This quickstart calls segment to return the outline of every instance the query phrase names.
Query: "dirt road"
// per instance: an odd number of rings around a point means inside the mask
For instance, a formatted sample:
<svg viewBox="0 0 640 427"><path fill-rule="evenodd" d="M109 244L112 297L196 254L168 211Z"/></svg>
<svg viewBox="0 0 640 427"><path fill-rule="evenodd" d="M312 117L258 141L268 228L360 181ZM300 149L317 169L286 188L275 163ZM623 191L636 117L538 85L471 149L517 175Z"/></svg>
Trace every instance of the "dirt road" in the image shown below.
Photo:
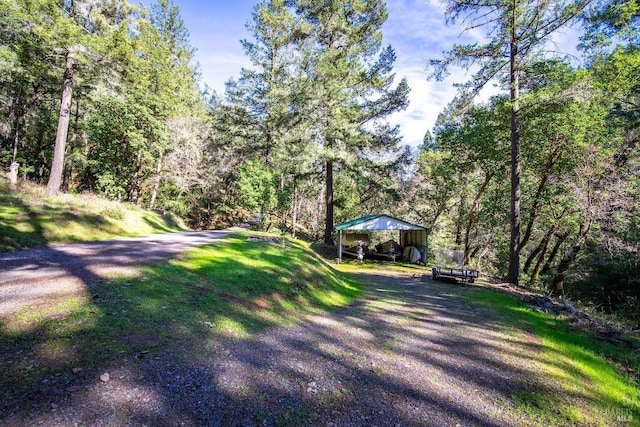
<svg viewBox="0 0 640 427"><path fill-rule="evenodd" d="M190 248L206 244L229 234L225 231L216 231L167 233L142 237L83 243L59 245L4 254L0 254L0 316L14 312L51 295L72 294L83 289L93 281L107 275L130 272L133 267L169 259Z"/></svg>
<svg viewBox="0 0 640 427"><path fill-rule="evenodd" d="M354 274L366 284L363 296L350 305L333 312L304 316L295 324L244 336L222 333L206 339L199 336L148 349L143 337L119 337L130 344L116 359L106 360L97 368L53 374L29 386L27 395L8 388L0 390L0 425L97 426L115 425L192 426L515 426L548 424L521 410L522 399L542 393L550 397L563 392L542 375L535 360L541 349L539 339L523 329L513 330L511 325L493 311L490 300L480 304L472 295L474 288L432 281L428 275L402 273L383 267ZM143 238L58 246L0 256L0 315L55 294L88 289L95 280L145 263L164 260L188 249L227 235L223 232L173 233ZM35 369L29 360L52 356L48 363L82 367L81 358L76 361L72 339L66 341L46 336L46 328L24 333L30 350L4 350L4 369ZM91 358L99 361L100 347L91 348Z"/></svg>
<svg viewBox="0 0 640 427"><path fill-rule="evenodd" d="M505 334L499 320L492 317L491 307L470 305L465 295L469 288L386 271L377 271L357 276L368 284L364 295L354 303L335 312L309 316L288 327L272 328L253 336L241 338L221 335L213 340L190 340L149 352L134 349L103 368L111 377L106 383L97 378L85 385L39 394L28 413L21 410L25 405L6 390L5 417L0 416L0 425L101 426L109 425L202 426L506 426L537 425L536 420L523 418L512 399L514 395L527 393L541 386L539 374L525 356L535 354L537 342Z"/></svg>

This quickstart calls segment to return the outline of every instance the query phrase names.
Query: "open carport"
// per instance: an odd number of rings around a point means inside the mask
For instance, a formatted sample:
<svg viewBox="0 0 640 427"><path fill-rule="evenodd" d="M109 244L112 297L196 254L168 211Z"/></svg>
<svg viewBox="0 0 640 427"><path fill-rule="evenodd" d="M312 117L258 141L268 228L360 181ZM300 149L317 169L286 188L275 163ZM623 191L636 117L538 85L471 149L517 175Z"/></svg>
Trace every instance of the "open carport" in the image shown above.
<svg viewBox="0 0 640 427"><path fill-rule="evenodd" d="M397 218L382 214L372 214L348 221L340 224L335 227L338 232L338 244L337 257L341 263L343 252L343 243L348 235L358 233L362 234L370 231L397 230L399 233L399 243L402 248L415 247L420 253L420 259L425 266L427 263L427 228L407 222Z"/></svg>

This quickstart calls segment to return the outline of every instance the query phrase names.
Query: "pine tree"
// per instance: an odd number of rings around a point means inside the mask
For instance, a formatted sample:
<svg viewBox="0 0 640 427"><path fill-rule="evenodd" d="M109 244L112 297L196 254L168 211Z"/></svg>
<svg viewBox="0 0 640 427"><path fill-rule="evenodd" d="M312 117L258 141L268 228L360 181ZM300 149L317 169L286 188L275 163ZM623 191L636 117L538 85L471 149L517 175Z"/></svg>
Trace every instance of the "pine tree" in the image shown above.
<svg viewBox="0 0 640 427"><path fill-rule="evenodd" d="M399 152L391 161L383 161L381 155L396 151L399 140L398 129L390 127L384 120L392 113L405 108L408 103L408 83L403 79L394 87L393 64L395 60L395 52L390 46L383 49L381 28L387 18L386 4L380 0L338 1L317 2L310 0L293 1L298 15L304 19L307 33L300 43L302 51L304 72L313 83L308 101L313 105L313 138L320 148L320 155L324 164L325 190L325 223L324 242L333 245L332 235L334 223L334 172L340 172L340 168L372 167L396 163L401 156Z"/></svg>

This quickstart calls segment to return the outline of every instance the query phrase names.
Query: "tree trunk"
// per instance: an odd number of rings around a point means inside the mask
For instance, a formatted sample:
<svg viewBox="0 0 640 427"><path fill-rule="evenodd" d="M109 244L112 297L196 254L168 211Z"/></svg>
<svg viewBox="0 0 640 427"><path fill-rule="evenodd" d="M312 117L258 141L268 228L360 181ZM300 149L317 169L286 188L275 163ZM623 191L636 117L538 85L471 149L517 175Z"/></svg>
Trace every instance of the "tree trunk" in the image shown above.
<svg viewBox="0 0 640 427"><path fill-rule="evenodd" d="M81 186L89 189L90 191L95 192L95 187L91 172L88 167L89 153L89 141L88 134L84 128L81 133L82 142L83 146L82 167L82 171ZM83 115L83 122L87 123L87 115L86 110Z"/></svg>
<svg viewBox="0 0 640 427"><path fill-rule="evenodd" d="M493 173L486 174L483 182L474 199L470 210L464 237L464 265L469 265L471 260L470 234L478 214L479 210L480 201L485 191L493 176Z"/></svg>
<svg viewBox="0 0 640 427"><path fill-rule="evenodd" d="M333 245L334 243L332 236L334 221L334 209L333 186L333 162L328 160L326 164L325 201L326 217L324 238L324 242L329 245Z"/></svg>
<svg viewBox="0 0 640 427"><path fill-rule="evenodd" d="M454 241L456 245L461 245L463 242L462 234L463 212L466 200L466 189L460 194L460 201L459 205L457 218L455 222L455 234Z"/></svg>
<svg viewBox="0 0 640 427"><path fill-rule="evenodd" d="M564 280L572 263L581 249L586 240L589 231L592 223L592 215L587 214L586 218L581 222L579 232L572 245L562 258L557 268L551 287L551 295L557 297L564 295Z"/></svg>
<svg viewBox="0 0 640 427"><path fill-rule="evenodd" d="M6 174L7 180L8 178L10 186L14 186L17 184L18 176L19 164L15 161L11 163L9 172Z"/></svg>
<svg viewBox="0 0 640 427"><path fill-rule="evenodd" d="M472 259L476 257L477 253L481 250L481 248L480 246L476 246L471 252L470 258Z"/></svg>
<svg viewBox="0 0 640 427"><path fill-rule="evenodd" d="M532 253L525 264L524 270L528 271L530 264L537 255L537 260L530 277L529 284L531 286L535 286L538 282L542 264L546 256L549 246L551 239L557 228L554 224L548 231L545 235L540 243Z"/></svg>
<svg viewBox="0 0 640 427"><path fill-rule="evenodd" d="M322 236L320 228L321 228L322 220L323 204L324 206L323 194L319 193L316 203L317 208L311 213L314 219L314 240L320 240L321 236Z"/></svg>
<svg viewBox="0 0 640 427"><path fill-rule="evenodd" d="M529 217L529 218L523 237L519 244L520 249L524 248L528 242L532 234L534 225L539 213L539 210L542 204L541 198L549 178L551 170L555 163L555 158L558 148L555 148L548 158L545 167L545 169L541 178L533 200L534 200Z"/></svg>
<svg viewBox="0 0 640 427"><path fill-rule="evenodd" d="M531 274L529 283L532 287L536 285L539 279L541 268L547 252L550 241L550 237L546 239L538 257L537 261Z"/></svg>
<svg viewBox="0 0 640 427"><path fill-rule="evenodd" d="M561 235L557 236L557 240L543 267L541 273L545 273L551 270L553 266L551 266L559 251L561 246L564 242L569 236L569 232Z"/></svg>
<svg viewBox="0 0 640 427"><path fill-rule="evenodd" d="M524 264L523 268L523 272L527 273L533 261L540 252L544 249L545 253L551 238L556 229L556 225L553 225L547 232L540 242L528 257Z"/></svg>
<svg viewBox="0 0 640 427"><path fill-rule="evenodd" d="M515 22L512 22L511 29L510 60L510 95L512 107L511 108L511 198L510 211L511 215L510 232L509 267L507 281L518 286L519 280L520 246L520 200L521 196L520 177L520 151L521 147L519 117L519 71L517 55L518 51ZM512 12L515 20L516 8L514 4Z"/></svg>
<svg viewBox="0 0 640 427"><path fill-rule="evenodd" d="M293 183L292 206L292 236L295 240L296 236L297 218L297 215L298 211L297 200L298 196L297 191L298 191L297 186L297 181L294 177Z"/></svg>
<svg viewBox="0 0 640 427"><path fill-rule="evenodd" d="M80 112L80 101L78 98L75 102L75 117L74 121L73 130L69 138L69 144L72 154L75 150L76 144L78 139L78 135ZM64 167L62 187L61 187L63 192L68 192L71 185L71 181L74 174L74 167L75 159L71 158L72 162L65 162L68 164Z"/></svg>
<svg viewBox="0 0 640 427"><path fill-rule="evenodd" d="M139 178L140 172L142 168L142 149L139 149L136 161L136 165L134 173L132 177L131 185L129 193L129 201L130 201L139 205Z"/></svg>
<svg viewBox="0 0 640 427"><path fill-rule="evenodd" d="M640 137L636 136L626 141L620 149L619 153L614 156L612 167L605 171L594 186L593 191L593 199L589 201L589 207L583 221L581 222L579 232L572 245L563 257L557 268L551 287L551 294L554 296L559 296L563 294L564 279L568 273L570 267L586 240L589 231L596 214L596 210L603 201L602 198L603 191L612 181L617 175L619 171L626 163L634 150L640 143Z"/></svg>
<svg viewBox="0 0 640 427"><path fill-rule="evenodd" d="M157 161L156 174L150 202L149 204L149 208L151 211L154 207L154 205L156 200L157 194L161 180L161 174L160 174L162 166L162 156L161 154Z"/></svg>
<svg viewBox="0 0 640 427"><path fill-rule="evenodd" d="M50 196L57 194L62 183L62 177L65 159L65 148L69 124L72 98L73 80L73 71L74 57L70 48L66 55L66 64L62 88L61 103L57 130L54 148L54 153L51 170L47 186L47 194Z"/></svg>
<svg viewBox="0 0 640 427"><path fill-rule="evenodd" d="M10 163L16 163L17 159L17 152L19 141L19 132L18 128L19 124L18 120L16 120L16 127L14 137L14 143L13 147L12 162Z"/></svg>

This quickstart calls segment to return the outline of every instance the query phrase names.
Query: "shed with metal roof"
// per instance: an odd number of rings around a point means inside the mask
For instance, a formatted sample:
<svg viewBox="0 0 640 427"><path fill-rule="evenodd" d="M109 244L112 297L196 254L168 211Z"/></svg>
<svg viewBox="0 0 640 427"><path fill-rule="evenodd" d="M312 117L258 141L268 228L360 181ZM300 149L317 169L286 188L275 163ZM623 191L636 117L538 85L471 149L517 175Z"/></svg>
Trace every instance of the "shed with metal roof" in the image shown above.
<svg viewBox="0 0 640 427"><path fill-rule="evenodd" d="M339 233L338 246L338 259L342 262L343 242L343 232L352 231L364 232L378 230L399 230L399 242L402 247L406 247L413 246L420 250L422 257L422 261L426 266L427 258L427 228L387 215L381 214L372 214L342 223L335 227Z"/></svg>

